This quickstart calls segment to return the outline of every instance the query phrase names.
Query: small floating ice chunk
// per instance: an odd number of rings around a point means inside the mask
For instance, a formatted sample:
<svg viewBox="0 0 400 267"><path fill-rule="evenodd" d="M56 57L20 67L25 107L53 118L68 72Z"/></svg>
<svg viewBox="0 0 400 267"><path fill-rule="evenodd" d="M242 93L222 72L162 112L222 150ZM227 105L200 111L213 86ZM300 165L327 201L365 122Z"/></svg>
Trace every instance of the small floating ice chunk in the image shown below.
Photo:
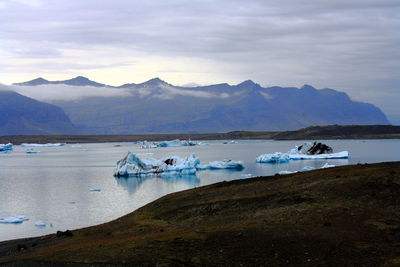
<svg viewBox="0 0 400 267"><path fill-rule="evenodd" d="M26 151L27 154L36 154L40 152L41 151L36 151L32 148L28 149Z"/></svg>
<svg viewBox="0 0 400 267"><path fill-rule="evenodd" d="M341 152L329 154L319 154L315 155L297 154L289 154L290 159L293 160L303 160L322 159L345 159L349 157L349 155L348 151L343 151Z"/></svg>
<svg viewBox="0 0 400 267"><path fill-rule="evenodd" d="M23 223L21 222L26 221L30 219L26 216L17 216L15 217L10 217L0 218L0 223L14 223L12 224Z"/></svg>
<svg viewBox="0 0 400 267"><path fill-rule="evenodd" d="M207 146L210 144L203 142L198 142L197 145L200 146Z"/></svg>
<svg viewBox="0 0 400 267"><path fill-rule="evenodd" d="M315 170L315 168L310 166L307 166L303 167L301 171L302 171L302 172Z"/></svg>
<svg viewBox="0 0 400 267"><path fill-rule="evenodd" d="M54 147L63 146L67 144L65 143L50 143L44 144L28 143L22 143L21 146L24 147Z"/></svg>
<svg viewBox="0 0 400 267"><path fill-rule="evenodd" d="M13 150L13 145L12 143L8 143L6 144L0 144L0 151L4 152L8 152L12 150Z"/></svg>
<svg viewBox="0 0 400 267"><path fill-rule="evenodd" d="M41 221L37 221L36 223L35 221L35 226L38 227L43 228L44 226L45 228L47 224L45 222Z"/></svg>
<svg viewBox="0 0 400 267"><path fill-rule="evenodd" d="M290 159L288 154L287 153L275 152L276 153L268 154L263 154L259 156L256 158L256 162L261 163L287 163L289 160Z"/></svg>
<svg viewBox="0 0 400 267"><path fill-rule="evenodd" d="M209 169L229 169L240 170L244 169L244 165L243 162L230 160L224 159L226 160L220 161L215 161L209 162L209 163L206 168Z"/></svg>
<svg viewBox="0 0 400 267"><path fill-rule="evenodd" d="M161 147L177 147L182 146L182 142L178 139L174 139L176 140L168 141L164 141L159 143L158 146Z"/></svg>
<svg viewBox="0 0 400 267"><path fill-rule="evenodd" d="M249 178L253 177L252 174L248 173L250 174L242 174L241 177L245 178Z"/></svg>
<svg viewBox="0 0 400 267"><path fill-rule="evenodd" d="M98 188L94 188L89 190L91 192L99 192L102 190Z"/></svg>
<svg viewBox="0 0 400 267"><path fill-rule="evenodd" d="M321 169L334 167L336 166L331 164L325 163L321 168Z"/></svg>

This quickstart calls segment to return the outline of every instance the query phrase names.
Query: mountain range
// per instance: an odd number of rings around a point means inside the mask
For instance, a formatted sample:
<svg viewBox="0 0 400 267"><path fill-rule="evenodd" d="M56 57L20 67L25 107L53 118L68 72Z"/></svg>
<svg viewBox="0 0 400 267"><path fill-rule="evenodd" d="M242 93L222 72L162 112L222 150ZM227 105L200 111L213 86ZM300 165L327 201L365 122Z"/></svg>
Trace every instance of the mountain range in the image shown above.
<svg viewBox="0 0 400 267"><path fill-rule="evenodd" d="M40 78L27 82L14 84L13 88L17 91L19 87L30 88L26 91L33 99L35 89L41 86L53 90L58 90L59 86L70 86L71 90L78 88L80 92L100 90L112 90L119 93L107 97L94 95L88 96L83 96L73 100L62 97L46 101L63 109L68 117L81 133L94 134L174 133L189 133L224 132L236 130L271 131L292 130L313 125L330 125L335 124L346 125L389 124L385 114L378 108L371 104L354 101L345 93L330 89L317 89L309 85L305 85L300 88L275 86L271 87L263 87L253 81L248 80L236 85L230 85L225 83L206 86L188 87L175 86L157 78L138 84L132 83L114 87L92 81L81 76L63 81L50 81Z"/></svg>
<svg viewBox="0 0 400 267"><path fill-rule="evenodd" d="M18 135L41 134L75 134L80 131L74 126L61 108L56 106L38 101L19 94L12 91L0 91L0 135Z"/></svg>

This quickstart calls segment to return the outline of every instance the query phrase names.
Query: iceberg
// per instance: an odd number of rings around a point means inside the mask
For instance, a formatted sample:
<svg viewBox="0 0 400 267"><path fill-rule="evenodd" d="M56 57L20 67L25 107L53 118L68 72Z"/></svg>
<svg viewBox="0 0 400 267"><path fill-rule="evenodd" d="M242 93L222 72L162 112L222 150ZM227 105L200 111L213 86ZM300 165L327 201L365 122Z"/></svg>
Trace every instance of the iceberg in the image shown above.
<svg viewBox="0 0 400 267"><path fill-rule="evenodd" d="M41 151L36 151L32 149L34 148L31 148L25 151L27 152L25 153L30 154L36 154L40 152Z"/></svg>
<svg viewBox="0 0 400 267"><path fill-rule="evenodd" d="M304 172L314 170L316 169L314 167L306 166L304 167L303 167L301 171Z"/></svg>
<svg viewBox="0 0 400 267"><path fill-rule="evenodd" d="M36 223L35 221L35 226L40 228L45 227L46 227L46 223L42 221L37 221Z"/></svg>
<svg viewBox="0 0 400 267"><path fill-rule="evenodd" d="M261 155L256 158L256 162L261 163L284 163L288 162L290 158L289 157L288 153L274 152L276 153L270 154L265 154Z"/></svg>
<svg viewBox="0 0 400 267"><path fill-rule="evenodd" d="M155 174L159 175L166 172L171 173L190 174L194 174L196 171L196 167L200 164L200 160L193 154L188 157L184 158L178 156L174 156L160 159L147 158L141 159L134 154L129 151L126 156L122 159L117 162L116 167L114 172L114 176L131 176L150 175Z"/></svg>
<svg viewBox="0 0 400 267"><path fill-rule="evenodd" d="M321 168L321 169L335 167L335 165L330 165L332 164L325 163Z"/></svg>
<svg viewBox="0 0 400 267"><path fill-rule="evenodd" d="M165 141L158 143L157 147L172 147L189 146L193 146L197 145L197 143L193 141L189 140L184 140L174 139L176 140L169 141Z"/></svg>
<svg viewBox="0 0 400 267"><path fill-rule="evenodd" d="M347 159L349 156L349 151L343 151L334 153L332 148L322 143L316 142L308 142L298 146L297 146L286 153L278 152L270 154L262 154L256 158L256 162L261 163L284 163L290 160L303 160L326 159Z"/></svg>
<svg viewBox="0 0 400 267"><path fill-rule="evenodd" d="M164 141L159 143L158 146L161 147L177 147L182 146L182 142L178 139L174 139L176 140L168 141Z"/></svg>
<svg viewBox="0 0 400 267"><path fill-rule="evenodd" d="M93 188L93 189L88 190L91 192L101 192L101 189L97 188Z"/></svg>
<svg viewBox="0 0 400 267"><path fill-rule="evenodd" d="M14 224L21 223L24 221L26 221L30 219L26 216L17 216L15 217L10 217L0 218L0 223L10 223Z"/></svg>
<svg viewBox="0 0 400 267"><path fill-rule="evenodd" d="M223 144L237 144L238 142L234 140L229 140L231 141L224 141Z"/></svg>
<svg viewBox="0 0 400 267"><path fill-rule="evenodd" d="M220 161L215 161L209 162L209 164L205 166L205 169L225 169L240 170L244 169L244 165L243 162L239 161L235 161L224 159L226 160Z"/></svg>
<svg viewBox="0 0 400 267"><path fill-rule="evenodd" d="M4 152L11 151L13 148L13 144L11 143L7 143L9 144L0 144L0 151Z"/></svg>
<svg viewBox="0 0 400 267"><path fill-rule="evenodd" d="M298 154L289 154L289 158L292 160L302 160L321 159L345 159L349 157L349 152L347 151L342 151L342 152L326 154L321 154L311 155L296 153Z"/></svg>
<svg viewBox="0 0 400 267"><path fill-rule="evenodd" d="M65 143L49 143L45 144L29 143L22 143L21 146L24 147L53 147L64 146L67 144Z"/></svg>

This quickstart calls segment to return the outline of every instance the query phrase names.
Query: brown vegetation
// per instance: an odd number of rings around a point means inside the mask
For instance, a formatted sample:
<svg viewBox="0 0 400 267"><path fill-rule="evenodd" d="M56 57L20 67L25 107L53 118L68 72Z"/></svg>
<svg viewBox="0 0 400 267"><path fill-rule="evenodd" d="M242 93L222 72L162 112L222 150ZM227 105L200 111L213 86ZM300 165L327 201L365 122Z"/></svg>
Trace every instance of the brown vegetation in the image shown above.
<svg viewBox="0 0 400 267"><path fill-rule="evenodd" d="M12 265L17 264L29 266L45 264L52 265L98 265L105 264L116 265L129 263L138 266L320 266L391 266L400 265L400 162L345 166L289 175L281 175L224 182L168 195L124 217L102 225L72 231L72 235L63 233L37 238L11 241L0 243L0 262Z"/></svg>

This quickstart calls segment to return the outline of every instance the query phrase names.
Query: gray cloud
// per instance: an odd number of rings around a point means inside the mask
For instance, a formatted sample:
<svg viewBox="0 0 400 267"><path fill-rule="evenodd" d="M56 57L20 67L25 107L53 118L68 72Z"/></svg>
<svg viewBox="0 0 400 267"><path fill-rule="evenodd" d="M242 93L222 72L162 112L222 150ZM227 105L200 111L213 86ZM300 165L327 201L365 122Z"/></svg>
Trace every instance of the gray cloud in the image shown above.
<svg viewBox="0 0 400 267"><path fill-rule="evenodd" d="M234 83L250 78L264 85L282 85L299 86L307 82L318 87L330 87L348 92L353 98L378 104L387 112L400 114L400 108L392 99L400 99L399 85L400 53L400 2L396 0L366 0L344 1L295 0L281 1L252 0L248 1L230 0L166 0L134 1L122 0L108 1L104 0L62 1L38 0L33 2L16 0L3 3L0 7L0 61L10 63L0 71L0 77L6 77L8 72L16 74L20 71L25 73L47 73L56 72L85 74L85 68L90 69L125 66L153 56L162 57L171 60L183 58L193 61L193 66L178 68L174 65L163 73L181 72L181 76L194 77L202 74L203 80L184 80L190 82L204 83L204 79L209 79L209 83L224 81ZM204 66L196 67L198 59ZM25 63L14 59L28 59ZM183 81L167 80L178 84Z"/></svg>

